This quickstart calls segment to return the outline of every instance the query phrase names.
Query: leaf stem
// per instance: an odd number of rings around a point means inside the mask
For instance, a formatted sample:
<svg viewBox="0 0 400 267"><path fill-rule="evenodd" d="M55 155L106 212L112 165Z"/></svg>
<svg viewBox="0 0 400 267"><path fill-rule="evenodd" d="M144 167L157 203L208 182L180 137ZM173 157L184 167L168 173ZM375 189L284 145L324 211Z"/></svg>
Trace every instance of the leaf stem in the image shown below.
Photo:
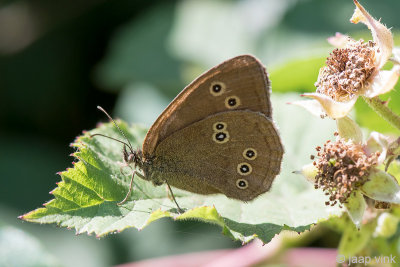
<svg viewBox="0 0 400 267"><path fill-rule="evenodd" d="M364 101L377 113L393 126L399 130L400 130L400 116L396 114L386 105L385 101L382 101L379 97L375 97L371 98L363 97Z"/></svg>

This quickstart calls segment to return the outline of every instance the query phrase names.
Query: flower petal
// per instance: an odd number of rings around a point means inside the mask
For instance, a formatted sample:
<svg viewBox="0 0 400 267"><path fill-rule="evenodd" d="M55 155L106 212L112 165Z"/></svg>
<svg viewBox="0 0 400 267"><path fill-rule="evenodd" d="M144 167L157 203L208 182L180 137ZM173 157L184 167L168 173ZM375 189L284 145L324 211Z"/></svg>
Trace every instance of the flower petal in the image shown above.
<svg viewBox="0 0 400 267"><path fill-rule="evenodd" d="M392 35L389 29L382 24L376 20L361 6L357 0L353 0L356 6L356 8L352 17L350 20L351 22L356 24L359 22L365 23L371 31L373 38L374 42L377 43L379 50L379 55L377 59L377 65L380 69L384 65L391 55L394 44Z"/></svg>
<svg viewBox="0 0 400 267"><path fill-rule="evenodd" d="M373 234L374 237L383 237L388 238L392 236L392 235L396 233L398 224L400 220L399 219L399 218L394 215L387 212L383 212L378 218L377 222L377 226Z"/></svg>
<svg viewBox="0 0 400 267"><path fill-rule="evenodd" d="M344 48L347 44L349 41L350 37L341 33L338 32L334 35L336 36L332 36L327 39L329 43L333 46L337 48Z"/></svg>
<svg viewBox="0 0 400 267"><path fill-rule="evenodd" d="M364 95L369 98L371 98L388 92L393 89L397 82L399 78L400 74L400 65L395 64L391 70L383 70L379 71L377 75L375 75L371 82L371 86L364 92Z"/></svg>
<svg viewBox="0 0 400 267"><path fill-rule="evenodd" d="M361 130L359 126L351 119L347 116L343 117L336 120L338 131L339 131L339 135L347 140L350 139L355 143L361 144L363 138Z"/></svg>
<svg viewBox="0 0 400 267"><path fill-rule="evenodd" d="M387 159L385 167L385 171L387 171L390 165L400 154L400 137L390 143L388 147L387 156L386 160Z"/></svg>
<svg viewBox="0 0 400 267"><path fill-rule="evenodd" d="M318 172L318 170L311 162L310 164L304 165L300 171L296 171L293 173L298 173L303 175L306 179L313 183L315 182L315 178Z"/></svg>
<svg viewBox="0 0 400 267"><path fill-rule="evenodd" d="M392 50L394 60L398 62L396 63L399 64L400 62L400 48L398 47L394 47Z"/></svg>
<svg viewBox="0 0 400 267"><path fill-rule="evenodd" d="M288 103L289 104L291 104L299 106L304 108L312 114L318 117L320 117L322 118L326 116L326 114L323 108L319 102L315 100L298 100L300 101L296 101Z"/></svg>
<svg viewBox="0 0 400 267"><path fill-rule="evenodd" d="M364 148L367 155L369 155L375 152L379 151L380 155L378 159L378 164L380 164L384 162L386 158L387 153L389 146L389 137L377 132L372 132L370 135Z"/></svg>
<svg viewBox="0 0 400 267"><path fill-rule="evenodd" d="M366 209L366 203L362 194L358 191L354 191L348 199L348 202L344 204L344 205L349 216L358 229L360 229L361 224L365 209Z"/></svg>
<svg viewBox="0 0 400 267"><path fill-rule="evenodd" d="M323 109L329 117L334 118L340 118L346 116L350 111L354 105L357 99L357 97L352 98L350 101L344 102L339 102L334 100L330 97L323 94L317 93L306 93L300 96L303 96L313 98L319 102Z"/></svg>
<svg viewBox="0 0 400 267"><path fill-rule="evenodd" d="M377 170L369 175L368 180L365 184L361 186L361 189L364 194L369 197L376 200L392 203L400 204L400 187L394 177L383 171Z"/></svg>

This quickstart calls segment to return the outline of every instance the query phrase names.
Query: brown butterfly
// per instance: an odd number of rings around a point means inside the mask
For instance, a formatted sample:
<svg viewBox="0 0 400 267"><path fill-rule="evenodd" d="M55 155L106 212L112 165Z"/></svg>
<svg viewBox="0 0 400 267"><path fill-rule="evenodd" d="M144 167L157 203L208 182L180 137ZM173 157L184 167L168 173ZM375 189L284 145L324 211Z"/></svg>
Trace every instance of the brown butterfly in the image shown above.
<svg viewBox="0 0 400 267"><path fill-rule="evenodd" d="M143 144L142 150L134 150L128 141L129 152L124 148L124 158L127 163L132 164L142 170L144 174L134 171L132 178L136 175L157 185L167 183L168 187L172 186L198 194L210 194L221 193L230 198L249 201L269 190L275 177L279 173L283 154L283 147L277 130L272 119L272 110L270 100L270 83L265 68L257 59L249 55L243 55L228 60L204 73L185 88L170 104L158 118L148 131Z"/></svg>

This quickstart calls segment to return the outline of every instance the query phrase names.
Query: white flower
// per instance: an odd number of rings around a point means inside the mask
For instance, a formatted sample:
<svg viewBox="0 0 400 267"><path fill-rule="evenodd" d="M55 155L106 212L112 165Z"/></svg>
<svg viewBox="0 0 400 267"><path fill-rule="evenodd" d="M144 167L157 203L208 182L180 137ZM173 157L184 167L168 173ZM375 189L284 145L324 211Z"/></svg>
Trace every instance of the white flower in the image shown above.
<svg viewBox="0 0 400 267"><path fill-rule="evenodd" d="M374 237L381 237L388 238L392 236L396 233L398 223L400 222L400 219L396 216L387 212L384 212L378 217L377 222L377 226L373 234Z"/></svg>
<svg viewBox="0 0 400 267"><path fill-rule="evenodd" d="M336 47L331 53L326 62L326 66L321 68L317 82L315 84L317 88L316 93L306 93L302 95L314 99L307 101L298 101L291 103L304 107L316 115L323 116L327 115L332 118L341 118L347 115L354 105L359 96L364 96L368 98L372 98L385 93L391 90L397 82L400 74L400 65L395 64L391 70L381 70L393 53L395 59L400 58L397 49L393 49L393 37L389 29L375 19L355 0L353 0L356 6L354 13L350 21L354 23L362 22L370 29L373 37L373 41L365 42L362 40L356 41L339 33L327 40Z"/></svg>

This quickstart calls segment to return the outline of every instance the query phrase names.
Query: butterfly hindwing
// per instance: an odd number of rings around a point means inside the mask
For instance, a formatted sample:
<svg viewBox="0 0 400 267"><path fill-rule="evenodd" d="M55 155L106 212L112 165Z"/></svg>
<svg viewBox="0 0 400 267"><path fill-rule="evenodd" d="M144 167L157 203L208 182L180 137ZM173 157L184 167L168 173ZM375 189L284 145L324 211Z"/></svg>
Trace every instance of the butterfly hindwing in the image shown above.
<svg viewBox="0 0 400 267"><path fill-rule="evenodd" d="M275 176L279 173L283 152L283 148L277 131L271 119L258 112L238 110L218 113L192 124L172 134L162 141L157 147L151 172L155 176L165 180L171 185L185 190L201 194L222 193L231 198L239 199L243 201L248 201L269 190Z"/></svg>

